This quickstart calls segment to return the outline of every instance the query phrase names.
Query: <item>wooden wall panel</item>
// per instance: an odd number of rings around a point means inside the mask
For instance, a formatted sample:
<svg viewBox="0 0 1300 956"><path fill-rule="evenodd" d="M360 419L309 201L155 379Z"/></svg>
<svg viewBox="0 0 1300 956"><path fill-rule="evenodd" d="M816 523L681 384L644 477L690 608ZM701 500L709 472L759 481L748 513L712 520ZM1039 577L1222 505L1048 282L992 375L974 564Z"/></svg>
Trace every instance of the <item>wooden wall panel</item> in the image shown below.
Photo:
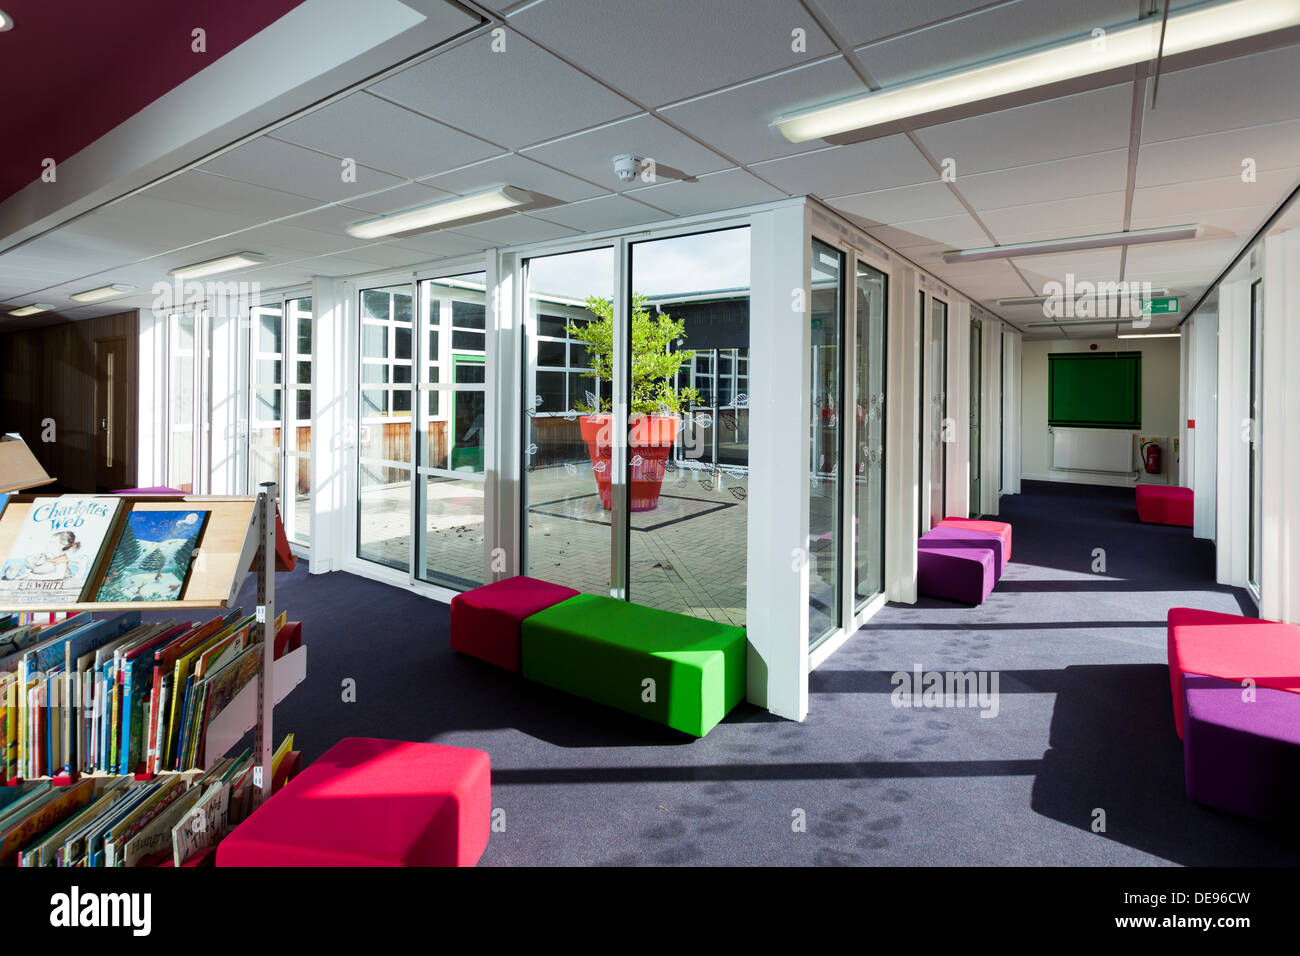
<svg viewBox="0 0 1300 956"><path fill-rule="evenodd" d="M20 432L45 470L67 489L84 492L107 490L95 487L95 339L121 336L131 344L138 344L138 314L135 310L92 319L0 334L0 432ZM139 347L127 348L127 367L122 370L127 382L127 407L122 410L121 420L126 430L126 487L136 485L139 411ZM56 441L42 442L43 420L54 419Z"/></svg>

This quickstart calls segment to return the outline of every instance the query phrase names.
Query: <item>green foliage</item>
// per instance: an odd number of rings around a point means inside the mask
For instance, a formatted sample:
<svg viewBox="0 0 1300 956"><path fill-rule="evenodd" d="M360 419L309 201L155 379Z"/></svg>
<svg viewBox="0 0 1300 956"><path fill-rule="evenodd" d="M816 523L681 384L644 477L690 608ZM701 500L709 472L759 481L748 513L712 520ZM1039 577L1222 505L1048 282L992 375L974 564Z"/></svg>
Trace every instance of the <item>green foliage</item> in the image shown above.
<svg viewBox="0 0 1300 956"><path fill-rule="evenodd" d="M631 414L679 414L686 406L700 402L699 392L692 386L674 389L673 379L680 368L694 359L694 351L670 349L685 340L684 320L675 320L665 313L652 314L647 307L648 297L634 293L633 302L631 340L632 355ZM597 317L583 324L571 322L565 327L570 337L586 346L592 371L583 375L611 384L613 376L613 306L610 300L589 295L586 308ZM599 398L599 408L580 402L576 410L583 412L610 411L612 402L607 398Z"/></svg>

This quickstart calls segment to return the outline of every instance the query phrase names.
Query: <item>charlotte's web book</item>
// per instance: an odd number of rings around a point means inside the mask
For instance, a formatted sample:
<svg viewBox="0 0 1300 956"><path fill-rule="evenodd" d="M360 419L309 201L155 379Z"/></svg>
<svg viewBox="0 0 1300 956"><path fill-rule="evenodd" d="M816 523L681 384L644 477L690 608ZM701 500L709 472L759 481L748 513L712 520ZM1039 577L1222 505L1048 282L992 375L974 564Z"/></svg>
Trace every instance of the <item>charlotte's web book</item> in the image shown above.
<svg viewBox="0 0 1300 956"><path fill-rule="evenodd" d="M37 498L31 505L8 556L0 570L0 606L47 605L77 603L89 587L102 563L101 553L112 531L122 502L120 498L68 495L56 498Z"/></svg>
<svg viewBox="0 0 1300 956"><path fill-rule="evenodd" d="M98 594L98 602L148 601L153 602L179 600L186 582L195 551L209 512L196 510L154 511L133 510L129 513Z"/></svg>

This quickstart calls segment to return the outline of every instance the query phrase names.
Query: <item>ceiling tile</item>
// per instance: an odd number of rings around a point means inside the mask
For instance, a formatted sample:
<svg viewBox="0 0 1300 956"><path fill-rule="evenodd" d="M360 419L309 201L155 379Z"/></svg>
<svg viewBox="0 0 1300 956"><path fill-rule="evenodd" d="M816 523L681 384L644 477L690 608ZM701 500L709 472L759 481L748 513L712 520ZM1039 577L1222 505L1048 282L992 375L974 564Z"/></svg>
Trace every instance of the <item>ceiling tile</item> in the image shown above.
<svg viewBox="0 0 1300 956"><path fill-rule="evenodd" d="M607 0L568 0L530 6L511 18L511 25L640 103L654 107L716 89L834 52L834 46L796 0L711 0L705 11L696 0L657 0L653 3L623 3L612 13ZM796 53L791 33L798 28L806 31L806 51Z"/></svg>
<svg viewBox="0 0 1300 956"><path fill-rule="evenodd" d="M815 195L824 199L937 180L939 176L905 135L899 134L850 145L832 147L754 165L751 171L793 195ZM920 213L903 216L908 219L924 218Z"/></svg>
<svg viewBox="0 0 1300 956"><path fill-rule="evenodd" d="M929 182L834 199L831 205L846 212L876 223L889 223L920 218L936 218L955 215L964 210L945 183Z"/></svg>
<svg viewBox="0 0 1300 956"><path fill-rule="evenodd" d="M284 225L333 233L339 236L346 236L346 226L382 214L400 211L416 206L455 197L450 193L420 184L406 184L380 193L344 204L334 204L279 221Z"/></svg>
<svg viewBox="0 0 1300 956"><path fill-rule="evenodd" d="M1084 197L1124 190L1126 185L1128 154L1126 149L1086 155L998 171L962 176L959 170L955 185L977 212L988 210L1077 197Z"/></svg>
<svg viewBox="0 0 1300 956"><path fill-rule="evenodd" d="M496 246L509 246L560 238L577 234L577 230L537 219L524 214L516 214L472 224L455 229L457 233L473 237Z"/></svg>
<svg viewBox="0 0 1300 956"><path fill-rule="evenodd" d="M485 240L481 240L447 230L441 230L390 240L386 244L395 246L404 250L414 250L433 258L443 258L469 255L487 248L488 244Z"/></svg>
<svg viewBox="0 0 1300 956"><path fill-rule="evenodd" d="M1132 84L1122 84L916 130L916 137L935 159L953 158L958 181L971 174L1032 164L1115 149L1128 149ZM1087 130L1086 139L1080 139L1080 130Z"/></svg>
<svg viewBox="0 0 1300 956"><path fill-rule="evenodd" d="M1117 231L1123 228L1124 204L1125 194L1121 191L1106 194L1019 205L987 210L980 213L980 218L993 233L999 243L1024 242L1088 235Z"/></svg>
<svg viewBox="0 0 1300 956"><path fill-rule="evenodd" d="M475 38L369 87L375 93L509 149L518 148L640 112L638 107L513 31L506 30L504 51L493 52L494 39L490 34Z"/></svg>
<svg viewBox="0 0 1300 956"><path fill-rule="evenodd" d="M872 234L880 241L901 252L917 247L939 245L947 249L975 247L989 244L988 237L969 214L964 212L958 215L931 219L894 222L887 226L873 227Z"/></svg>
<svg viewBox="0 0 1300 956"><path fill-rule="evenodd" d="M364 166L356 168L356 182L344 182L340 159L264 136L236 148L215 158L202 166L202 170L245 182L311 197L326 202L339 201L401 184L401 178Z"/></svg>
<svg viewBox="0 0 1300 956"><path fill-rule="evenodd" d="M1011 260L1031 284L1038 288L1041 294L1043 284L1049 281L1065 283L1067 276L1074 276L1074 282L1114 282L1119 280L1120 266L1120 251L1117 247L1068 253L1015 258Z"/></svg>
<svg viewBox="0 0 1300 956"><path fill-rule="evenodd" d="M519 155L507 154L425 180L427 184L460 195L502 184L509 184L566 202L577 201L605 194L609 191Z"/></svg>
<svg viewBox="0 0 1300 956"><path fill-rule="evenodd" d="M1201 135L1226 130L1300 118L1300 72L1295 66L1300 55L1300 44L1161 75L1156 108L1152 110L1148 102L1143 120L1142 143Z"/></svg>
<svg viewBox="0 0 1300 956"><path fill-rule="evenodd" d="M739 162L746 164L807 151L824 146L823 142L790 143L770 124L781 115L867 91L866 87L841 56L811 65L800 67L678 104L660 111L662 115Z"/></svg>
<svg viewBox="0 0 1300 956"><path fill-rule="evenodd" d="M787 197L785 193L763 182L751 174L741 169L732 169L699 177L696 182L669 182L635 190L626 194L680 216L711 212L762 203Z"/></svg>
<svg viewBox="0 0 1300 956"><path fill-rule="evenodd" d="M271 135L276 139L308 147L404 178L422 178L501 153L498 147L364 92L358 92L276 130Z"/></svg>
<svg viewBox="0 0 1300 956"><path fill-rule="evenodd" d="M986 6L981 11L885 41L858 47L856 52L873 78L881 85L887 87L973 65L981 61L1014 55L1035 47L1090 36L1092 29L1136 22L1137 5L1130 0L1090 0L1085 4L1074 0L1018 0L1014 2ZM900 6L928 7L929 3Z"/></svg>
<svg viewBox="0 0 1300 956"><path fill-rule="evenodd" d="M1212 217L1215 211L1236 209L1261 204L1261 200L1271 201L1274 206L1294 189L1300 177L1300 165L1288 168L1259 171L1255 182L1245 183L1238 174L1215 179L1140 188L1134 191L1133 217L1143 219L1165 217L1171 225L1180 222L1199 222Z"/></svg>
<svg viewBox="0 0 1300 956"><path fill-rule="evenodd" d="M271 189L242 182L198 170L191 170L147 188L143 195L155 199L167 200L192 206L246 216L254 221L261 222L299 213L320 205L319 200L275 189Z"/></svg>
<svg viewBox="0 0 1300 956"><path fill-rule="evenodd" d="M731 166L725 159L654 117L643 115L524 150L526 155L559 170L617 191L646 185L639 177L626 184L619 181L614 171L613 156L627 154L653 159L656 163L696 176Z"/></svg>
<svg viewBox="0 0 1300 956"><path fill-rule="evenodd" d="M1252 158L1255 171L1292 167L1300 163L1300 119L1179 139L1143 144L1139 153L1136 184L1141 187L1233 176L1241 177L1246 170L1243 162Z"/></svg>
<svg viewBox="0 0 1300 956"><path fill-rule="evenodd" d="M667 213L622 196L608 196L542 211L536 217L564 225L581 232L590 232L670 219L673 218Z"/></svg>
<svg viewBox="0 0 1300 956"><path fill-rule="evenodd" d="M849 44L856 45L914 30L923 26L964 14L972 9L985 5L978 0L929 0L925 3L900 3L893 0L819 0L819 6L829 17L833 26Z"/></svg>

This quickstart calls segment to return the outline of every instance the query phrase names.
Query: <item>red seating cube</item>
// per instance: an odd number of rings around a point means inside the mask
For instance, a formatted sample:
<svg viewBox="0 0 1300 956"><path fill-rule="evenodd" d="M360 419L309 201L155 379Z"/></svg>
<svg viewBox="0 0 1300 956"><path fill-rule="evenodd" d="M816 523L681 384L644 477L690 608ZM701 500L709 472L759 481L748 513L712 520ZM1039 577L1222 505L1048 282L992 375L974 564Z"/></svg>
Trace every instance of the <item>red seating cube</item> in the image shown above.
<svg viewBox="0 0 1300 956"><path fill-rule="evenodd" d="M515 672L520 670L520 626L523 619L579 594L578 590L520 575L459 594L451 601L450 642L452 649Z"/></svg>
<svg viewBox="0 0 1300 956"><path fill-rule="evenodd" d="M1189 608L1170 608L1167 617L1167 649L1176 728L1180 738L1184 732L1184 702L1183 675L1189 673L1238 682L1250 678L1256 686L1300 694L1300 627L1253 618Z"/></svg>
<svg viewBox="0 0 1300 956"><path fill-rule="evenodd" d="M481 750L370 738L345 738L282 787L217 845L216 866L474 866L487 846L491 814L489 755Z"/></svg>
<svg viewBox="0 0 1300 956"><path fill-rule="evenodd" d="M1194 492L1189 488L1158 485L1137 485L1136 490L1136 502L1139 519L1144 522L1179 526L1192 527L1194 523Z"/></svg>

